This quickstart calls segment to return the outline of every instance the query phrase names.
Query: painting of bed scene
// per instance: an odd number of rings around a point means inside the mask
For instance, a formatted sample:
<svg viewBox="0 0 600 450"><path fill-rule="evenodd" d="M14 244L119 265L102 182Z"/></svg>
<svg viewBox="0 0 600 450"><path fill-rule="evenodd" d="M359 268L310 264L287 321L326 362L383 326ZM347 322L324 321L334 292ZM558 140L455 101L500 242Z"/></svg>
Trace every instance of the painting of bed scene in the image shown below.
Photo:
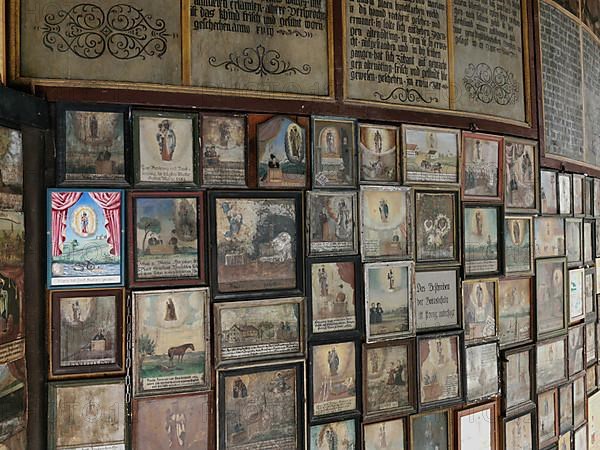
<svg viewBox="0 0 600 450"><path fill-rule="evenodd" d="M201 122L202 149L201 153L202 169L202 184L208 186L246 186L246 162L245 158L246 146L246 117L210 115L202 115Z"/></svg>
<svg viewBox="0 0 600 450"><path fill-rule="evenodd" d="M313 120L313 181L316 187L351 187L356 185L356 176L355 163L356 149L355 124L354 120L330 119L316 116Z"/></svg>
<svg viewBox="0 0 600 450"><path fill-rule="evenodd" d="M20 131L0 126L0 210L22 210L23 182L23 159L22 136Z"/></svg>
<svg viewBox="0 0 600 450"><path fill-rule="evenodd" d="M49 235L49 282L49 287L100 284L118 285L123 282L121 263L122 249L122 191L72 190L51 190L48 195Z"/></svg>
<svg viewBox="0 0 600 450"><path fill-rule="evenodd" d="M262 188L279 188L302 187L306 186L307 156L306 129L288 117L276 116L263 123L259 124L257 128L258 164L258 185Z"/></svg>
<svg viewBox="0 0 600 450"><path fill-rule="evenodd" d="M166 291L134 292L135 323L134 364L135 389L138 394L143 394L168 391L197 390L207 387L209 380L207 376L207 312L208 294L207 289L196 288Z"/></svg>
<svg viewBox="0 0 600 450"><path fill-rule="evenodd" d="M66 110L65 115L65 181L124 181L125 175L124 149L125 145L124 118L123 113L116 112L84 111Z"/></svg>
<svg viewBox="0 0 600 450"><path fill-rule="evenodd" d="M299 428L299 406L297 400L297 380L299 367L295 366L281 367L230 373L224 373L220 382L224 391L219 412L221 448L240 450L252 450L265 448L280 449L292 449L301 448L303 440Z"/></svg>
<svg viewBox="0 0 600 450"><path fill-rule="evenodd" d="M301 238L297 233L298 213L295 198L216 198L216 225L217 269L218 289L222 293L247 291L256 291L278 289L293 289L297 287L296 272L296 263L297 239Z"/></svg>
<svg viewBox="0 0 600 450"><path fill-rule="evenodd" d="M247 301L219 304L215 306L215 311L218 328L217 358L222 362L230 361L247 358L255 359L266 356L280 356L302 352L302 298L252 302Z"/></svg>
<svg viewBox="0 0 600 450"><path fill-rule="evenodd" d="M198 201L196 197L175 196L171 197L141 197L135 198L135 244L136 248L135 269L135 276L138 281L171 278L177 279L194 278L199 278L199 250Z"/></svg>
<svg viewBox="0 0 600 450"><path fill-rule="evenodd" d="M359 127L359 140L360 182L369 183L395 183L399 181L399 162L398 131L398 127L360 124Z"/></svg>

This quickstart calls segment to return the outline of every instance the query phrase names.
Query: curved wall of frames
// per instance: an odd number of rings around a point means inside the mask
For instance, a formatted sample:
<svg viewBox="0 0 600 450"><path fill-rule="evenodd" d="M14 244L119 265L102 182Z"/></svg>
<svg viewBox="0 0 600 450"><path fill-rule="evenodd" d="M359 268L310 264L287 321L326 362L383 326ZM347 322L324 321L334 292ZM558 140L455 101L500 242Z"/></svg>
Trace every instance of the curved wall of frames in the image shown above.
<svg viewBox="0 0 600 450"><path fill-rule="evenodd" d="M40 99L0 101L0 397L10 408L0 419L0 446L24 450L27 435L30 447L121 449L429 449L600 449L600 319L600 168L596 135L600 46L597 1L442 0L438 1L214 0L100 2L12 1L8 9L7 65L0 64L12 87L31 89ZM31 127L46 130L34 144Z"/></svg>

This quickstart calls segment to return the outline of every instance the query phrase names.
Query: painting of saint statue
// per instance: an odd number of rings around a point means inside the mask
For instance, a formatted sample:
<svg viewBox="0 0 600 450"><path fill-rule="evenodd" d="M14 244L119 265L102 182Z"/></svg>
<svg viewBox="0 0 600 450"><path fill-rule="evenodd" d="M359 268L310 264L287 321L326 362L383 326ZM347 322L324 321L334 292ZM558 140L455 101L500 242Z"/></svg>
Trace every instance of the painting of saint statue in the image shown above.
<svg viewBox="0 0 600 450"><path fill-rule="evenodd" d="M403 187L365 186L360 189L361 249L362 260L383 259L408 259L412 257L413 231L412 205L413 201L411 188Z"/></svg>
<svg viewBox="0 0 600 450"><path fill-rule="evenodd" d="M375 423L365 424L363 429L364 443L364 450L386 450L390 449L399 450L406 450L406 419L395 419Z"/></svg>
<svg viewBox="0 0 600 450"><path fill-rule="evenodd" d="M568 324L567 309L567 288L568 284L567 279L566 258L551 258L551 259L536 260L536 297L537 319L537 337L550 336L566 330Z"/></svg>
<svg viewBox="0 0 600 450"><path fill-rule="evenodd" d="M496 324L496 308L498 288L498 279L487 279L483 280L463 281L463 312L465 335L465 341L470 341L483 340L495 337L497 329Z"/></svg>
<svg viewBox="0 0 600 450"><path fill-rule="evenodd" d="M310 356L311 366L310 373L312 381L312 400L309 407L311 417L320 417L358 410L358 383L360 382L357 378L357 347L353 341L327 344L315 345L310 348Z"/></svg>
<svg viewBox="0 0 600 450"><path fill-rule="evenodd" d="M310 450L349 449L355 449L359 447L356 441L357 435L357 425L355 419L350 419L344 421L327 423L318 425L314 425L310 427Z"/></svg>
<svg viewBox="0 0 600 450"><path fill-rule="evenodd" d="M500 268L499 254L500 250L499 245L499 227L498 220L500 216L500 209L492 206L465 206L463 215L464 227L464 255L465 275L490 274L494 274L499 272Z"/></svg>
<svg viewBox="0 0 600 450"><path fill-rule="evenodd" d="M559 434L558 417L558 393L556 388L545 392L538 395L537 403L538 407L538 436L539 448L545 448L546 445L549 444L557 439Z"/></svg>
<svg viewBox="0 0 600 450"><path fill-rule="evenodd" d="M428 450L432 449L447 450L451 449L452 430L451 425L451 411L444 410L435 412L411 416L410 419L410 429L411 443L410 448L413 450Z"/></svg>
<svg viewBox="0 0 600 450"><path fill-rule="evenodd" d="M429 263L438 262L453 262L459 259L457 222L457 213L458 195L450 192L416 191L415 196L415 202L416 254L417 262Z"/></svg>
<svg viewBox="0 0 600 450"><path fill-rule="evenodd" d="M403 139L404 183L421 183L447 185L458 185L460 174L460 132L456 130L430 127L422 127L402 125Z"/></svg>
<svg viewBox="0 0 600 450"><path fill-rule="evenodd" d="M313 145L313 182L314 188L348 188L356 186L356 169L355 165L356 153L356 142L355 121L348 119L320 117L313 117L312 121Z"/></svg>
<svg viewBox="0 0 600 450"><path fill-rule="evenodd" d="M105 285L118 286L123 284L123 271L122 267L124 244L122 237L123 209L123 190L69 190L49 189L48 194L48 287L53 288L75 286Z"/></svg>
<svg viewBox="0 0 600 450"><path fill-rule="evenodd" d="M200 159L201 165L201 185L209 187L246 187L246 144L247 140L246 129L246 116L203 114L201 118L201 138L202 146Z"/></svg>
<svg viewBox="0 0 600 450"><path fill-rule="evenodd" d="M181 192L159 193L149 193L135 192L130 195L130 252L134 249L134 257L130 259L132 286L158 284L160 280L171 279L173 283L182 285L196 283L204 279L204 242L202 218L203 218L203 193L185 193Z"/></svg>
<svg viewBox="0 0 600 450"><path fill-rule="evenodd" d="M356 261L351 259L333 261L311 260L308 285L311 293L309 308L309 326L312 334L322 336L327 333L349 331L356 330L357 324L356 294L357 276Z"/></svg>
<svg viewBox="0 0 600 450"><path fill-rule="evenodd" d="M533 246L532 242L533 228L533 221L532 217L516 216L504 216L504 265L506 274L516 275L517 274L533 274Z"/></svg>
<svg viewBox="0 0 600 450"><path fill-rule="evenodd" d="M25 428L27 412L27 379L25 359L25 340L19 340L0 346L0 402L2 406L0 408L0 448L7 439L16 434L21 430Z"/></svg>
<svg viewBox="0 0 600 450"><path fill-rule="evenodd" d="M150 111L133 111L133 139L135 171L135 181L137 185L179 185L196 186L198 179L198 115L193 113L156 112Z"/></svg>
<svg viewBox="0 0 600 450"><path fill-rule="evenodd" d="M63 185L81 183L89 184L118 185L126 184L127 170L126 151L129 147L128 107L107 107L99 105L77 105L57 104L57 162L59 182Z"/></svg>
<svg viewBox="0 0 600 450"><path fill-rule="evenodd" d="M257 126L256 136L258 152L258 187L263 188L301 188L306 186L307 178L307 136L306 129L298 122L284 116L275 116Z"/></svg>
<svg viewBox="0 0 600 450"><path fill-rule="evenodd" d="M565 255L566 251L565 232L565 219L558 217L534 217L535 251L535 258L541 258Z"/></svg>
<svg viewBox="0 0 600 450"><path fill-rule="evenodd" d="M303 259L297 257L303 253L301 226L302 210L301 194L297 193L220 192L211 194L211 223L213 223L211 241L213 276L213 294L215 298L226 298L238 297L243 293L246 298L267 298L275 292L281 295L299 295L303 271Z"/></svg>
<svg viewBox="0 0 600 450"><path fill-rule="evenodd" d="M541 210L542 214L558 214L558 176L557 172L549 170L541 170L540 175Z"/></svg>
<svg viewBox="0 0 600 450"><path fill-rule="evenodd" d="M313 255L330 254L341 255L358 253L358 238L356 216L357 204L357 194L352 192L333 192L311 191L307 193L307 200L309 247L309 254Z"/></svg>
<svg viewBox="0 0 600 450"><path fill-rule="evenodd" d="M501 164L503 152L503 138L484 134L465 133L463 135L463 200L501 201L504 193L502 188L503 174L503 165Z"/></svg>
<svg viewBox="0 0 600 450"><path fill-rule="evenodd" d="M298 362L249 367L233 370L218 370L218 448L223 449L248 450L268 448L291 449L304 448L304 394L303 390L304 364Z"/></svg>
<svg viewBox="0 0 600 450"><path fill-rule="evenodd" d="M0 345L12 341L21 336L24 330L24 312L23 308L25 279L24 281L24 271L22 267L4 267L0 266Z"/></svg>
<svg viewBox="0 0 600 450"><path fill-rule="evenodd" d="M505 140L504 159L506 179L505 188L505 203L506 209L515 212L537 212L537 182L538 178L537 161L537 143L512 138Z"/></svg>
<svg viewBox="0 0 600 450"><path fill-rule="evenodd" d="M0 126L0 210L14 210L18 211L22 210L23 184L23 159L22 136L20 131Z"/></svg>
<svg viewBox="0 0 600 450"><path fill-rule="evenodd" d="M536 349L536 387L538 392L567 380L568 376L567 351L567 336L563 336L552 340L538 342Z"/></svg>
<svg viewBox="0 0 600 450"><path fill-rule="evenodd" d="M50 374L52 378L66 377L86 374L106 374L117 375L124 372L124 347L123 338L124 316L124 298L122 289L114 289L94 290L51 291L49 302L49 312L51 320L50 332L52 337L50 348Z"/></svg>
<svg viewBox="0 0 600 450"><path fill-rule="evenodd" d="M195 391L207 389L210 385L210 349L208 331L209 324L208 307L209 297L207 288L189 288L175 290L153 291L134 291L133 296L134 323L133 340L133 365L134 391L136 396L160 393L169 393L181 391Z"/></svg>
<svg viewBox="0 0 600 450"><path fill-rule="evenodd" d="M413 335L415 330L414 313L414 263L410 262L370 263L364 265L365 307L367 342L371 342Z"/></svg>
<svg viewBox="0 0 600 450"><path fill-rule="evenodd" d="M499 342L501 347L511 346L518 343L523 343L533 339L532 322L532 285L533 279L528 277L522 278L500 279L499 283L498 294L498 330Z"/></svg>
<svg viewBox="0 0 600 450"><path fill-rule="evenodd" d="M532 376L531 369L533 366L533 349L530 347L523 349L519 348L505 354L503 377L503 398L505 411L513 411L520 408L525 405L532 405L534 401L532 389Z"/></svg>
<svg viewBox="0 0 600 450"><path fill-rule="evenodd" d="M534 447L534 438L535 436L533 431L535 423L534 413L530 411L524 414L514 418L505 420L504 424L505 450L532 450Z"/></svg>
<svg viewBox="0 0 600 450"><path fill-rule="evenodd" d="M360 165L359 174L359 180L361 183L382 184L397 184L400 182L399 145L398 128L393 126L359 124L359 161Z"/></svg>
<svg viewBox="0 0 600 450"><path fill-rule="evenodd" d="M210 396L205 394L183 394L181 395L155 397L135 399L133 403L133 411L134 420L132 430L133 448L152 450L172 449L177 450L208 450L211 434L209 425L211 421Z"/></svg>

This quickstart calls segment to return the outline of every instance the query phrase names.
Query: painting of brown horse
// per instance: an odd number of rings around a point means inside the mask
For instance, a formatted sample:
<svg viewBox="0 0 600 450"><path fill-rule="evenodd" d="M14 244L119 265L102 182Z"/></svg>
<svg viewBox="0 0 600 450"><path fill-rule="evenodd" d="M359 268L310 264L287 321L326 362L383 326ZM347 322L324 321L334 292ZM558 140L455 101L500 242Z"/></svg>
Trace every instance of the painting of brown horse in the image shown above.
<svg viewBox="0 0 600 450"><path fill-rule="evenodd" d="M191 343L187 343L185 344L169 348L168 351L169 362L169 366L172 367L174 358L176 358L176 363L182 362L184 356L187 350L195 351L194 345Z"/></svg>

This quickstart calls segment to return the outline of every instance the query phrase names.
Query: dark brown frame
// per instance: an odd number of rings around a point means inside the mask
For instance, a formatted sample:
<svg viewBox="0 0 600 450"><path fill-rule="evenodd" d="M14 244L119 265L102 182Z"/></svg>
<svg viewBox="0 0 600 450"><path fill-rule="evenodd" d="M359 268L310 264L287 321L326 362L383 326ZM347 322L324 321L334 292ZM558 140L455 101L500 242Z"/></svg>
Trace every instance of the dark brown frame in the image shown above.
<svg viewBox="0 0 600 450"><path fill-rule="evenodd" d="M557 387L568 380L568 339L566 335L550 339L543 341L538 341L536 345L535 364L536 364L535 383L538 394L544 391ZM543 345L551 344L563 340L564 348L564 355L562 356L564 368L563 374L560 379L547 382L543 384L540 381L538 372L539 368L538 353L539 348Z"/></svg>
<svg viewBox="0 0 600 450"><path fill-rule="evenodd" d="M454 439L454 424L453 409L442 409L440 410L434 410L409 416L407 419L407 428L409 428L409 439L407 439L410 443L410 449L415 449L414 441L417 433L413 432L413 424L416 419L425 416L433 414L446 414L447 440L448 446L447 450L455 450ZM419 438L422 436L418 436Z"/></svg>
<svg viewBox="0 0 600 450"><path fill-rule="evenodd" d="M521 276L517 277L510 277L500 278L498 283L497 314L497 324L499 348L502 350L512 348L533 342L535 338L535 281L534 283L535 277L527 276ZM530 289L529 287L530 325L530 337L525 340L519 340L507 343L503 343L499 332L501 311L500 303L501 299L500 286L504 283L509 283L515 280L525 280L529 280Z"/></svg>
<svg viewBox="0 0 600 450"><path fill-rule="evenodd" d="M462 324L463 320L462 314L463 308L462 301L461 286L460 267L434 267L424 268L418 267L415 271L415 327L416 333L429 333L450 330L462 329ZM444 327L436 327L418 328L418 298L419 292L418 283L416 279L419 273L425 273L446 272L446 271L455 273L455 288L456 300L454 303L456 314L456 324L451 325Z"/></svg>
<svg viewBox="0 0 600 450"><path fill-rule="evenodd" d="M165 191L157 192L132 191L128 193L127 199L128 213L127 233L128 247L128 252L129 286L134 287L160 287L165 286L165 281L170 286L192 286L206 283L206 252L205 211L205 192L201 191L191 191L169 192ZM198 277L193 277L178 278L170 277L162 278L140 279L136 276L137 252L136 200L143 198L171 199L182 198L196 198L197 226L197 239Z"/></svg>
<svg viewBox="0 0 600 450"><path fill-rule="evenodd" d="M48 292L48 325L49 379L56 380L75 378L88 378L108 376L119 376L125 373L126 336L125 329L125 310L126 298L125 289L120 288L112 289L102 289L79 290L60 290ZM116 362L109 364L81 365L82 366L60 367L60 333L61 329L60 310L60 301L65 298L83 297L84 296L114 296L115 302L115 309L117 313L115 323L116 327L114 340L115 356Z"/></svg>
<svg viewBox="0 0 600 450"><path fill-rule="evenodd" d="M584 256L583 239L583 219L566 217L564 221L565 239L565 254L567 257L567 263L569 268L575 268L581 266L583 263ZM580 255L580 259L569 261L569 254L568 250L570 241L568 237L569 235L568 231L567 231L569 223L574 223L578 225L579 231L579 243L578 241Z"/></svg>
<svg viewBox="0 0 600 450"><path fill-rule="evenodd" d="M534 275L535 266L534 265L534 221L532 216L503 215L503 240L504 274L506 277L510 277L524 275ZM508 240L506 236L508 231L507 224L513 220L527 220L529 223L529 251L530 271L509 271L507 261L507 242Z"/></svg>
<svg viewBox="0 0 600 450"><path fill-rule="evenodd" d="M532 449L537 442L537 414L534 403L532 409L531 407L527 410L521 412L513 416L509 417L501 417L502 425L502 450L507 450L507 440L506 427L509 421L520 419L522 417L529 415L531 416L531 437Z"/></svg>
<svg viewBox="0 0 600 450"><path fill-rule="evenodd" d="M539 190L540 194L540 211L542 215L557 215L559 212L559 201L558 180L558 176L559 172L556 170L549 170L544 165L540 172L539 178L540 180ZM544 173L549 173L554 174L555 179L555 183L554 189L556 200L555 208L552 208L546 211L543 206L542 196L543 192L543 178Z"/></svg>
<svg viewBox="0 0 600 450"><path fill-rule="evenodd" d="M375 426L379 424L391 422L396 421L402 421L403 439L403 449L405 450L407 449L408 437L409 417L403 417L401 418L391 419L387 419L376 422L372 422L368 423L365 421L363 421L362 426L362 436L363 440L367 439L366 438L366 434L365 429L369 426ZM361 448L366 448L366 441L362 441L363 447Z"/></svg>
<svg viewBox="0 0 600 450"><path fill-rule="evenodd" d="M566 229L565 222L565 218L560 216L554 215L552 216L540 216L534 217L534 221L533 226L535 239L534 240L534 258L537 259L545 258L566 257L566 250L565 235ZM562 223L562 232L563 237L562 244L562 248L558 248L558 254L547 254L543 253L540 255L537 247L538 240L543 241L539 237L537 231L537 224L543 221L549 221L547 220L557 223Z"/></svg>
<svg viewBox="0 0 600 450"><path fill-rule="evenodd" d="M558 215L563 216L573 216L573 199L572 176L570 173L559 172L557 177L558 195ZM561 205L561 179L566 179L564 178L568 179L569 193L568 197L569 205ZM567 206L569 208L563 208Z"/></svg>
<svg viewBox="0 0 600 450"><path fill-rule="evenodd" d="M350 446L347 448L354 448L356 449L361 448L362 440L363 439L361 422L359 418L347 418L339 420L335 418L328 421L319 421L308 425L307 436L308 443L307 441L308 448L312 448L312 427L325 427L332 424L339 423L350 422L354 422L354 439L355 437L354 447Z"/></svg>
<svg viewBox="0 0 600 450"><path fill-rule="evenodd" d="M587 421L588 417L588 412L586 407L588 400L586 390L587 392L587 388L585 380L586 374L584 370L582 373L577 376L573 378L572 382L573 394L573 429L577 429ZM583 420L576 422L576 414L575 389L575 385L579 382L583 382Z"/></svg>
<svg viewBox="0 0 600 450"><path fill-rule="evenodd" d="M463 131L461 145L462 156L461 161L461 197L462 201L472 201L486 203L502 203L504 199L505 188L504 183L504 141L505 137L498 135L486 134L477 132L477 133ZM469 195L465 194L465 184L467 179L466 174L466 160L465 139L471 139L494 142L498 143L498 151L497 196L491 196Z"/></svg>
<svg viewBox="0 0 600 450"><path fill-rule="evenodd" d="M496 450L498 447L498 434L497 430L498 426L497 403L494 401L492 402L469 408L456 411L456 431L457 435L456 437L457 443L456 450L471 450L466 448L462 449L461 444L461 419L466 416L488 410L490 411L489 417L490 421L490 442L492 446L490 450Z"/></svg>
<svg viewBox="0 0 600 450"><path fill-rule="evenodd" d="M402 151L401 130L400 125L396 125L391 123L387 123L383 124L379 123L374 123L366 121L357 121L356 128L357 137L356 140L357 144L356 148L357 156L357 181L358 185L372 185L395 186L400 186L402 179ZM396 142L395 160L396 166L396 179L392 181L383 181L361 180L362 154L360 148L360 132L361 128L376 128L393 129Z"/></svg>
<svg viewBox="0 0 600 450"><path fill-rule="evenodd" d="M571 187L572 194L572 212L574 217L584 217L586 208L585 201L585 182L586 178L584 174L572 173L572 189ZM575 189L575 179L581 180L581 191L576 194ZM581 212L577 212L575 206L577 201L581 206Z"/></svg>
<svg viewBox="0 0 600 450"><path fill-rule="evenodd" d="M372 344L362 344L362 387L363 423L369 423L376 422L385 419L396 418L417 412L416 372L416 368L414 364L415 358L415 339L406 339L404 340L389 341ZM403 347L404 345L407 349L407 356L406 379L408 394L408 405L391 408L382 411L368 412L368 398L369 394L368 383L369 363L367 355L368 351L372 349L398 347Z"/></svg>
<svg viewBox="0 0 600 450"><path fill-rule="evenodd" d="M461 284L462 302L463 312L462 310L463 324L463 328L465 331L464 339L465 343L469 345L493 341L498 341L498 313L499 281L499 277L494 277L492 278L483 278L463 280ZM474 284L476 283L494 283L494 289L493 307L494 315L494 334L490 336L484 336L469 338L466 337L467 321L467 303L465 300L465 293L464 284Z"/></svg>
<svg viewBox="0 0 600 450"><path fill-rule="evenodd" d="M596 231L596 222L600 221L600 220L588 219L584 219L584 223L582 229L582 239L583 243L582 248L582 253L583 263L587 265L592 265L594 262L594 257L596 253L596 235L595 237ZM589 245L585 237L585 224L591 224L591 233ZM592 259L585 259L585 249L588 244L590 247Z"/></svg>
<svg viewBox="0 0 600 450"><path fill-rule="evenodd" d="M573 390L572 383L569 382L558 387L558 400L559 431L561 435L573 429ZM569 423L561 423L561 416L563 408L562 403L563 398L561 398L563 392L565 392L565 396L569 398L567 400L570 405L570 412Z"/></svg>
<svg viewBox="0 0 600 450"><path fill-rule="evenodd" d="M554 403L554 424L555 432L552 438L545 441L540 441L541 437L539 433L540 422L541 418L541 414L538 414L538 418L536 426L537 430L539 448L543 448L554 443L558 441L560 434L559 412L558 389L556 386L555 388L544 391L539 393L536 398L536 403L538 406L538 412L539 410L539 397L546 394L550 393L553 395Z"/></svg>
<svg viewBox="0 0 600 450"><path fill-rule="evenodd" d="M503 265L504 257L503 252L504 248L503 233L503 225L504 217L502 205L491 204L471 203L463 203L462 208L462 253L463 273L464 279L473 278L490 277L503 273ZM466 216L465 211L467 208L472 209L494 209L496 213L497 250L497 269L493 271L477 272L467 271L467 264L469 260L467 257L466 232Z"/></svg>
<svg viewBox="0 0 600 450"><path fill-rule="evenodd" d="M504 187L505 191L504 195L506 212L513 213L526 213L537 214L540 209L540 175L539 152L539 147L537 141L532 141L523 139L508 137L504 137L504 158L503 162L504 166ZM533 155L534 159L533 164L533 170L534 184L533 189L535 206L532 208L521 208L508 206L508 201L506 201L508 184L506 178L508 175L508 167L506 167L506 147L507 143L515 144L528 145L533 146Z"/></svg>
<svg viewBox="0 0 600 450"><path fill-rule="evenodd" d="M568 285L568 270L566 257L553 257L553 258L536 259L536 265L535 302L536 306L535 317L536 328L535 326L536 339L539 340L564 334L568 328L569 322L569 309L568 296L569 292ZM540 296L538 292L539 287L538 283L539 277L539 272L538 268L540 264L551 263L554 262L561 262L563 267L563 325L559 329L543 332L540 331L538 318L539 314L539 309L544 306L540 304Z"/></svg>
<svg viewBox="0 0 600 450"><path fill-rule="evenodd" d="M501 401L502 411L506 417L511 417L518 416L520 412L535 408L535 398L536 394L535 381L535 356L534 351L535 347L534 343L523 347L515 348L501 352L501 357L500 359L502 367L501 376L501 393L502 391ZM521 353L528 353L529 361L528 367L529 373L529 399L526 401L510 407L508 405L506 396L507 388L513 382L507 378L508 357Z"/></svg>
<svg viewBox="0 0 600 450"><path fill-rule="evenodd" d="M598 362L598 350L597 346L598 338L597 334L598 328L598 324L593 322L587 322L584 327L584 352L583 356L584 368L586 369L592 366ZM589 326L594 332L594 339L592 344L594 352L594 357L590 360L588 360L587 355L589 343L587 331Z"/></svg>
<svg viewBox="0 0 600 450"><path fill-rule="evenodd" d="M583 322L574 326L569 327L567 337L568 348L567 349L567 356L568 376L572 377L581 372L586 366L586 348L585 344L586 336L586 331ZM577 371L571 364L571 352L570 341L571 333L575 333L577 332L581 333L581 349L582 358L581 362L582 368ZM575 348L578 349L579 347Z"/></svg>
<svg viewBox="0 0 600 450"><path fill-rule="evenodd" d="M499 350L498 346L496 342L487 342L476 345L472 345L465 348L465 377L464 375L465 382L465 399L466 403L473 403L477 402L486 401L498 397L500 394L500 379L499 356ZM492 346L492 344L495 348L496 352L495 358L496 370L496 388L495 392L491 393L486 393L482 396L470 398L468 388L468 379L469 377L467 365L468 365L469 351L478 348L485 346Z"/></svg>

